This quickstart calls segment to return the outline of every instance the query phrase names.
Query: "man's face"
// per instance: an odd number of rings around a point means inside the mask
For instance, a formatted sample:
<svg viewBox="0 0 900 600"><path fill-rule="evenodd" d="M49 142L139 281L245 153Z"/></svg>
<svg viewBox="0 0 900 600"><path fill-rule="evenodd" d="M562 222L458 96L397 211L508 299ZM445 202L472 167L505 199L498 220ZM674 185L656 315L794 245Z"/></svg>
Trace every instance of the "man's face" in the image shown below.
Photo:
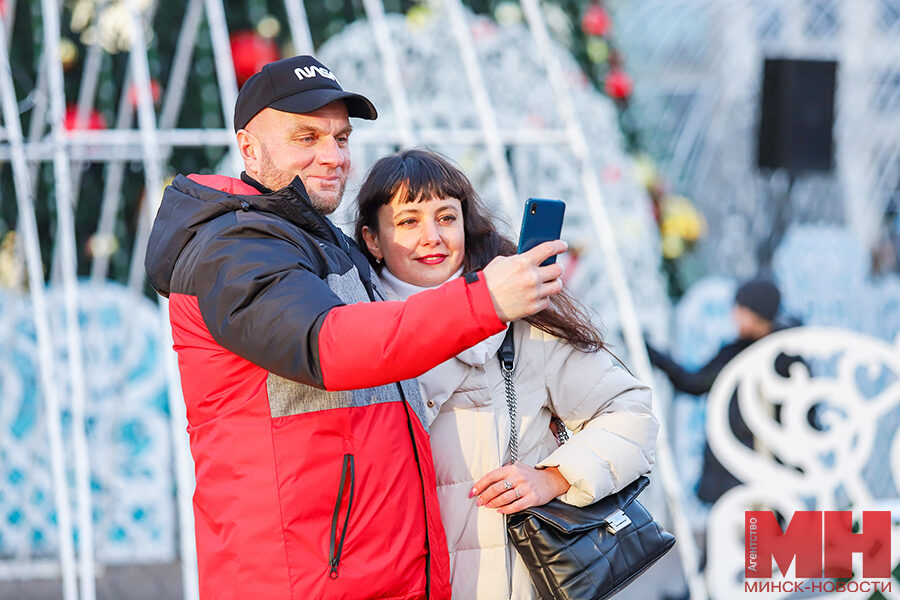
<svg viewBox="0 0 900 600"><path fill-rule="evenodd" d="M259 144L255 162L248 161L246 154L244 158L248 174L267 187L273 190L281 189L290 183L295 175L299 175L305 186L314 208L322 214L330 214L340 205L350 167L349 139L351 128L346 107L343 101L335 101L313 112L305 114L288 113L267 108L254 117L245 129L254 135Z"/></svg>
<svg viewBox="0 0 900 600"><path fill-rule="evenodd" d="M746 339L758 340L771 333L773 328L771 322L765 319L748 308L736 303L733 308L733 317L738 329L739 337Z"/></svg>

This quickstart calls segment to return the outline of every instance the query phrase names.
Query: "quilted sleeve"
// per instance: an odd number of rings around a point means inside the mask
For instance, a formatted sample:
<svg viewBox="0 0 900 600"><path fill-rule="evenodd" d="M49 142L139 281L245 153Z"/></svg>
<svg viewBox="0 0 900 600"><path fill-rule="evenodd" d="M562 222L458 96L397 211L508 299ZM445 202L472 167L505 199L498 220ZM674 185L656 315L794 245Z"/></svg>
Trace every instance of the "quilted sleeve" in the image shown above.
<svg viewBox="0 0 900 600"><path fill-rule="evenodd" d="M607 352L585 353L545 333L545 382L552 410L574 433L569 441L561 446L539 463L536 467L557 467L572 486L560 499L570 504L583 506L621 489L650 470L654 462L656 440L659 424L651 411L651 390L613 362Z"/></svg>

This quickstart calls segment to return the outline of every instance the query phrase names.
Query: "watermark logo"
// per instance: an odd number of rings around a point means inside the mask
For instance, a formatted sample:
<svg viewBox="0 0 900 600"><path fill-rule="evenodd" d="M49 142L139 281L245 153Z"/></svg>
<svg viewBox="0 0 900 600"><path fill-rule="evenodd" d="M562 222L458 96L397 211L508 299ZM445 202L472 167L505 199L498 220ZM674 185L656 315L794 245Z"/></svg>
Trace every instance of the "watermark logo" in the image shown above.
<svg viewBox="0 0 900 600"><path fill-rule="evenodd" d="M889 579L891 575L891 511L863 511L859 531L853 532L853 514L849 511L796 511L784 531L772 511L746 511L745 516L745 579L773 578L773 558L782 575L786 574L791 564L795 563L795 577L815 579L826 578L843 579L852 578L852 557L854 553L862 554L862 577L868 579ZM816 582L787 581L778 583L779 588L791 583L796 591L803 591L804 584L817 585L822 592L824 584L830 584L834 592L839 583L844 590L851 584L858 588L860 582ZM761 582L744 582L749 591L760 591ZM767 583L766 588L776 585ZM876 582L862 582L876 585Z"/></svg>

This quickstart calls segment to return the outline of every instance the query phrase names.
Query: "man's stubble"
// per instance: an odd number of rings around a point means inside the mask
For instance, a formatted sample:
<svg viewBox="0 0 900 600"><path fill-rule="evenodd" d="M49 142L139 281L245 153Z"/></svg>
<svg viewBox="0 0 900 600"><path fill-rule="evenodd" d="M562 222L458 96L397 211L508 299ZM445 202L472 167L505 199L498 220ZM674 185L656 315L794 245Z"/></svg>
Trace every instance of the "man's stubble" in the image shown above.
<svg viewBox="0 0 900 600"><path fill-rule="evenodd" d="M266 148L265 144L261 144L260 149L259 182L273 191L281 189L290 184L296 174L277 168ZM324 198L304 184L312 206L318 212L323 215L329 215L337 209L341 202L346 184L346 179L341 182L336 203Z"/></svg>

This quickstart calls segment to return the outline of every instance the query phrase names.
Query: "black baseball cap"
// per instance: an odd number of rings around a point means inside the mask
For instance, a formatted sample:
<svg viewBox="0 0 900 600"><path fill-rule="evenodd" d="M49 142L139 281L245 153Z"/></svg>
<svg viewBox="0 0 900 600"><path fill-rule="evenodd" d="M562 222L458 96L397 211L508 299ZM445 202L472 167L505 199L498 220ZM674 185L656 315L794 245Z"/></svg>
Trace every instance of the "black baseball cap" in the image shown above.
<svg viewBox="0 0 900 600"><path fill-rule="evenodd" d="M344 91L332 71L310 55L302 55L283 59L265 65L260 71L249 78L240 89L234 110L234 128L236 132L247 125L252 118L266 107L299 114L312 112L335 100L341 99L345 101L349 116L372 120L377 119L377 112L371 101L359 94Z"/></svg>

